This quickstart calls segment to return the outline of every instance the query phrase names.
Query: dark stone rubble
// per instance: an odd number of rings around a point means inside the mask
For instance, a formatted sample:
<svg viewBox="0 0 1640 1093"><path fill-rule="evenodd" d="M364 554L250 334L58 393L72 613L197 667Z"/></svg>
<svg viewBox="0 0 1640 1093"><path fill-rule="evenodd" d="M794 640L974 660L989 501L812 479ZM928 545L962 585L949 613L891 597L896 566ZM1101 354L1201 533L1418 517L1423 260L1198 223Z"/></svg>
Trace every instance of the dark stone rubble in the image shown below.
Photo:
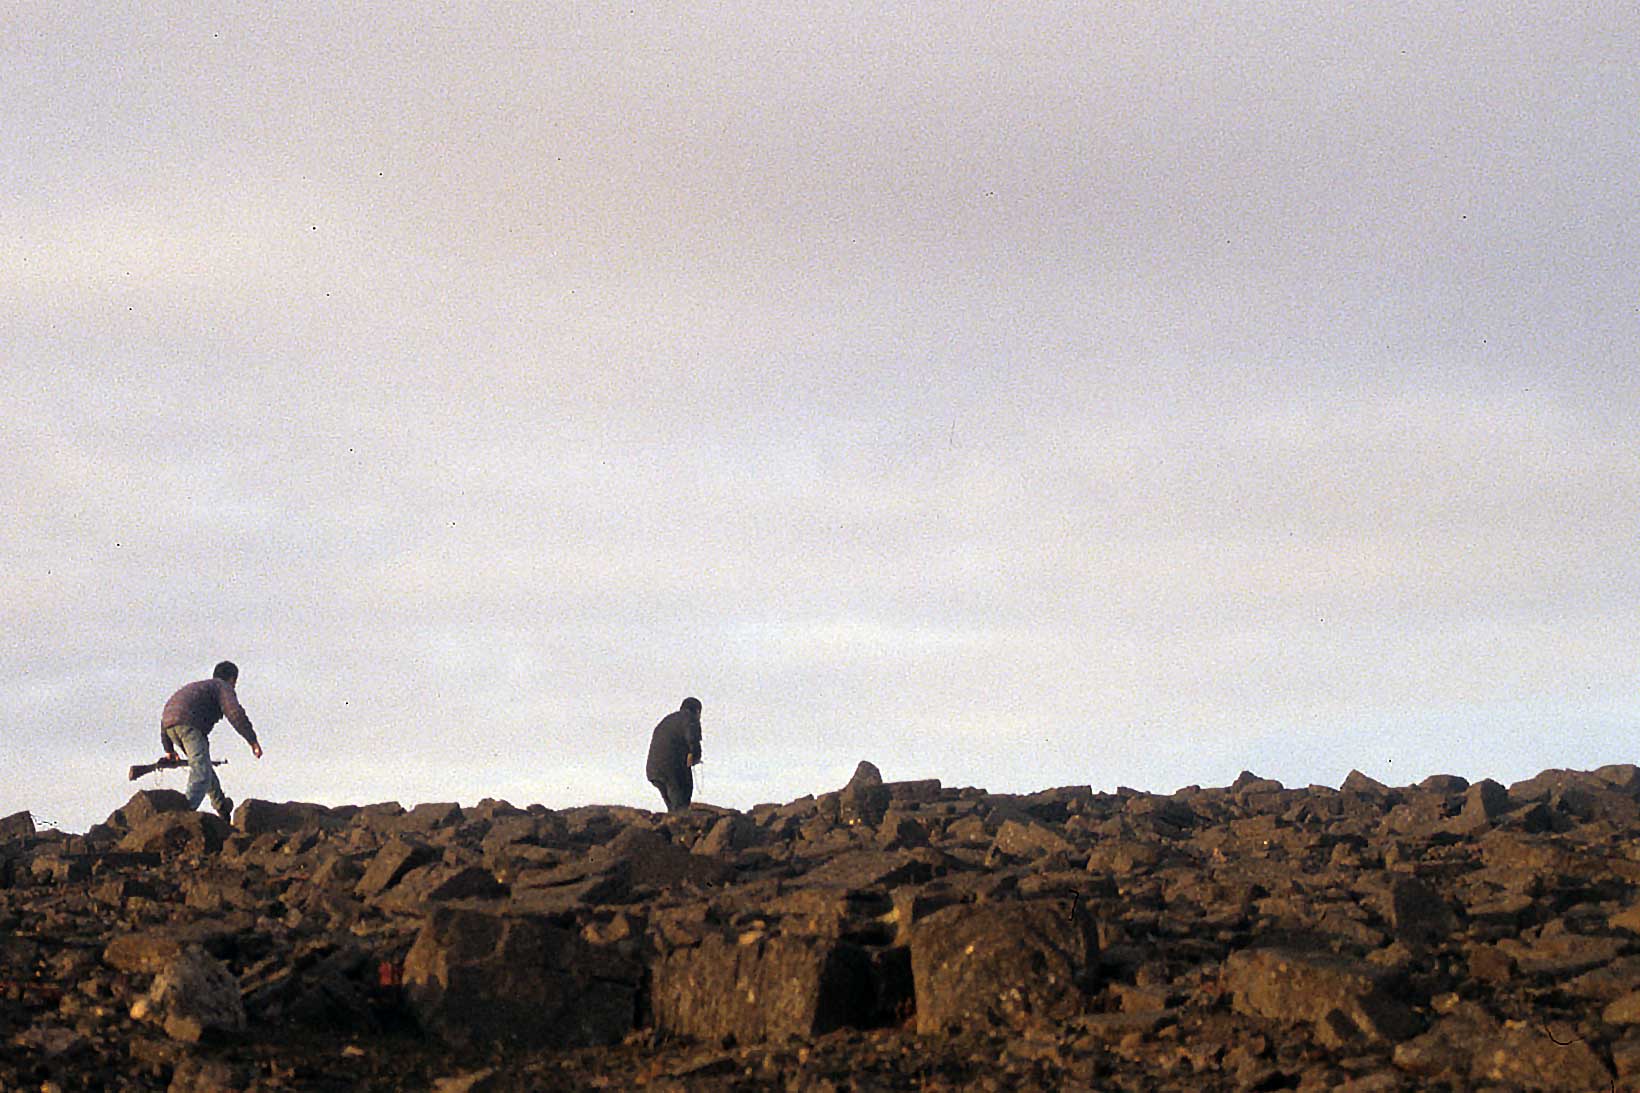
<svg viewBox="0 0 1640 1093"><path fill-rule="evenodd" d="M229 825L165 790L140 792L83 836L37 829L27 812L0 818L0 1090L274 1091L397 1088L477 1093L570 1088L904 1090L1607 1090L1640 1088L1640 769L1553 770L1510 786L1441 774L1397 788L1353 771L1340 787L1291 788L1247 772L1228 786L1156 794L1068 785L1022 796L885 778L867 762L836 792L737 812L702 805L676 818L628 807L520 808L506 803L337 806L244 800Z"/></svg>

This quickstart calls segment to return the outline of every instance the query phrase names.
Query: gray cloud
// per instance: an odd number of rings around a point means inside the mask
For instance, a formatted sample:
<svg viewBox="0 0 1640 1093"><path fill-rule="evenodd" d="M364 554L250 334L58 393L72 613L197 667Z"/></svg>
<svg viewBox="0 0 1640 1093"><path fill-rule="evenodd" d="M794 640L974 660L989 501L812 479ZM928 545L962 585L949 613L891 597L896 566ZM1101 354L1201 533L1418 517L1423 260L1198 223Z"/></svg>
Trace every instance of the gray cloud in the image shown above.
<svg viewBox="0 0 1640 1093"><path fill-rule="evenodd" d="M650 725L688 692L707 701L706 797L740 806L832 787L864 755L889 773L1008 788L1227 781L1248 764L1290 781L1455 770L1477 777L1620 759L1632 721L1633 515L1639 506L1634 109L1640 25L1626 10L1332 14L1202 5L868 12L840 4L780 13L522 7L401 12L348 6L206 20L195 12L20 8L0 42L16 93L0 106L0 351L4 356L0 554L0 759L10 771L67 767L0 800L82 828L124 800L117 772L150 748L168 690L233 655L270 755L255 767L225 733L230 792L282 799L650 800L636 764Z"/></svg>

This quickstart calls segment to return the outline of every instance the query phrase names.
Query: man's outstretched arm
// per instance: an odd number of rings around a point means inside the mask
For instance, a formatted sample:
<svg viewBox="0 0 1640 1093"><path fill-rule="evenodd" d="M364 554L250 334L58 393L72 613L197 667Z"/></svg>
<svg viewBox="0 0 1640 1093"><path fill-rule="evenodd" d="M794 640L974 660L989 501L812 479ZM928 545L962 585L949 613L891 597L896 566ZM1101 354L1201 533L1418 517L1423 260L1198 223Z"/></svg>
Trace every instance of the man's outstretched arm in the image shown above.
<svg viewBox="0 0 1640 1093"><path fill-rule="evenodd" d="M263 753L250 719L237 698L237 694L230 683L220 687L221 705L224 715L235 730L249 745L255 757L260 758Z"/></svg>

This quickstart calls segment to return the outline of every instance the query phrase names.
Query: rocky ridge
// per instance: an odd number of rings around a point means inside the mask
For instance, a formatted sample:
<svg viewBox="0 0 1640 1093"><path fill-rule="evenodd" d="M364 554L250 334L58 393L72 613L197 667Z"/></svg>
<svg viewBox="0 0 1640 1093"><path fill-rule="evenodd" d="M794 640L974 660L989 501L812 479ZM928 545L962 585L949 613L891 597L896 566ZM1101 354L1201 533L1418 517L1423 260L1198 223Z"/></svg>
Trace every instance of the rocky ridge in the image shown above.
<svg viewBox="0 0 1640 1093"><path fill-rule="evenodd" d="M626 807L518 808L507 803L338 806L245 800L228 824L167 790L143 791L83 836L37 830L27 812L0 819L0 1089L285 1091L384 1088L473 1093L572 1088L736 1089L1599 1090L1640 1087L1640 767L1549 772L1510 786L1443 775L1395 788L1353 772L1341 787L1291 788L1246 772L1231 785L1162 795L1073 785L1017 796L922 781L887 782L866 762L842 790L739 812L701 805L675 818Z"/></svg>

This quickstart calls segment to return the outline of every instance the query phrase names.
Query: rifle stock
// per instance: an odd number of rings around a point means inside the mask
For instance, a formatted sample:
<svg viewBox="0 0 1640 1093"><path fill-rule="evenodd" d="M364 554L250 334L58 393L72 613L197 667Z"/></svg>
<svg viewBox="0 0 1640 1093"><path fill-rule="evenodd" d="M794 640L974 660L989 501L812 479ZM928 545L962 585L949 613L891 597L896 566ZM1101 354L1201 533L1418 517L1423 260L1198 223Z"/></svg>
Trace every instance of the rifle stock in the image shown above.
<svg viewBox="0 0 1640 1093"><path fill-rule="evenodd" d="M133 765L128 769L128 779L133 781L161 769L174 769L188 766L188 760L181 758L164 757L154 763ZM217 766L225 765L227 760L213 760L211 766Z"/></svg>

